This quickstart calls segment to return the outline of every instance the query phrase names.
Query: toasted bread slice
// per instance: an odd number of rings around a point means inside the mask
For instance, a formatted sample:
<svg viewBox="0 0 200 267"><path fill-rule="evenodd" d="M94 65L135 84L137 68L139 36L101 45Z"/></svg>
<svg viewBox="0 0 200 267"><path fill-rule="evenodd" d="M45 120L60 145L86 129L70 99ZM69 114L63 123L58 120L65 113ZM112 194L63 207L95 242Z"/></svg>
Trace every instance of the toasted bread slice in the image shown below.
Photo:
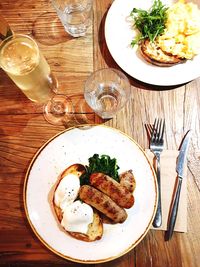
<svg viewBox="0 0 200 267"><path fill-rule="evenodd" d="M140 45L140 51L144 59L150 63L159 66L164 67L168 67L181 63L183 63L187 60L173 55L165 52L160 48L156 42L152 42L151 43L149 39L146 39L142 41Z"/></svg>
<svg viewBox="0 0 200 267"><path fill-rule="evenodd" d="M87 234L83 234L83 233L66 231L68 234L77 239L80 240L89 242L101 239L103 232L103 224L101 219L97 211L93 209L93 221L88 227L88 229ZM55 195L55 192L60 182L66 175L70 174L74 174L78 176L79 177L85 172L85 168L83 165L79 164L74 164L70 166L65 170L63 172L60 176L60 178L57 183L54 193ZM61 207L56 206L54 198L53 199L53 206L59 222L61 223L63 217L62 210L59 208Z"/></svg>

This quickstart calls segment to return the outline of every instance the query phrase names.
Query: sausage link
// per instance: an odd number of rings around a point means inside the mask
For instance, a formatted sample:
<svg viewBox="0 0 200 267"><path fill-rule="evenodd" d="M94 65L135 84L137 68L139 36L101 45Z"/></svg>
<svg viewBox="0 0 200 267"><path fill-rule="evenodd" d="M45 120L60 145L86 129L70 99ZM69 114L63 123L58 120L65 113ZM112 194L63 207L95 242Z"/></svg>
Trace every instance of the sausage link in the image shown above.
<svg viewBox="0 0 200 267"><path fill-rule="evenodd" d="M125 210L117 205L113 200L103 193L89 185L84 185L80 187L79 195L80 199L89 205L90 205L105 215L109 218L116 223L122 223L126 220L127 216L127 214Z"/></svg>
<svg viewBox="0 0 200 267"><path fill-rule="evenodd" d="M107 195L118 205L123 208L129 208L133 206L134 202L134 198L133 194L128 191L128 189L124 187L119 183L112 178L102 173L93 173L90 177L90 181L91 185L98 189Z"/></svg>
<svg viewBox="0 0 200 267"><path fill-rule="evenodd" d="M132 172L132 170L127 170L129 171L126 171L120 174L119 179L120 177L120 184L125 187L129 190L129 192L133 193L135 189L136 185L136 182L134 176Z"/></svg>

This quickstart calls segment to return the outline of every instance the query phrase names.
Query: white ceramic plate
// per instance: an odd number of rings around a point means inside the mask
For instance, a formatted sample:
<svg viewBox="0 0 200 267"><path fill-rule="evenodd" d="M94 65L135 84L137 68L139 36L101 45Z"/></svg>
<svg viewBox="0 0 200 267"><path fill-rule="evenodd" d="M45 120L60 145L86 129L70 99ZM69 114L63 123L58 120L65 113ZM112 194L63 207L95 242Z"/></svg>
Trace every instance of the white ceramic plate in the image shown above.
<svg viewBox="0 0 200 267"><path fill-rule="evenodd" d="M131 250L135 246L143 239L151 225L157 204L157 185L154 172L145 154L135 141L123 133L115 129L104 126L88 126L90 125L76 128L71 128L59 134L48 141L38 152L33 159L27 172L24 187L24 202L27 218L33 230L39 239L51 250L62 257L72 261L84 263L98 263L108 261L117 258ZM68 235L60 226L55 216L52 206L53 191L59 174L67 167L75 163L88 164L88 159L95 153L101 154L106 154L116 158L121 172L127 170L132 169L135 176L137 186L134 194L135 198L135 204L131 209L127 210L128 214L128 218L123 224L109 225L104 225L104 233L101 240L93 242L86 242L77 240Z"/></svg>
<svg viewBox="0 0 200 267"><path fill-rule="evenodd" d="M127 73L131 76L143 82L155 85L165 86L176 85L188 82L200 76L200 55L196 56L193 60L189 60L185 63L177 65L170 67L163 67L155 66L151 64L146 62L140 55L137 50L137 47L133 48L130 45L130 44L136 33L132 28L132 22L129 17L130 13L134 7L138 8L147 9L152 6L153 0L115 0L109 10L106 18L105 27L105 36L108 48L112 56L118 65ZM162 0L167 6L176 1L169 0Z"/></svg>

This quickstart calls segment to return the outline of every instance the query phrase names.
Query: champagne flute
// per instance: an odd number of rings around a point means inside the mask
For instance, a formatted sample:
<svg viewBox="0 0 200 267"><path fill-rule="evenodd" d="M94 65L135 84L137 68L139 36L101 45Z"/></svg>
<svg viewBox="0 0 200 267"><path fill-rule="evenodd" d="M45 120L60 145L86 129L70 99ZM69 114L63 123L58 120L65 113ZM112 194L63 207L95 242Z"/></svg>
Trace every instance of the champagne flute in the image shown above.
<svg viewBox="0 0 200 267"><path fill-rule="evenodd" d="M46 60L42 54L36 42L30 37L26 35L18 34L14 34L3 40L0 46L0 65L2 68L13 81L31 101L41 103L45 103L44 110L43 114L45 118L49 123L57 125L66 125L66 123L73 114L73 106L70 98L64 95L57 94L57 89L58 85L55 78L51 72L50 67Z"/></svg>

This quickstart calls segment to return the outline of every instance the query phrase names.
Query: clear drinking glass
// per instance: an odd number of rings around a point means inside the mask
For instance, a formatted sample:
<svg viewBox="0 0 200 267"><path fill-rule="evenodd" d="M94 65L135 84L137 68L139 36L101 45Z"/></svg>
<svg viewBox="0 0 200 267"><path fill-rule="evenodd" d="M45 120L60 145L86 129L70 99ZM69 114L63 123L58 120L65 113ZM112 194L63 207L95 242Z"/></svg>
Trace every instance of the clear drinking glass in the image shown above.
<svg viewBox="0 0 200 267"><path fill-rule="evenodd" d="M62 23L65 29L71 36L75 37L84 36L86 33L88 28L91 24L92 18L92 12L93 0L51 0L52 4L56 11L58 16Z"/></svg>
<svg viewBox="0 0 200 267"><path fill-rule="evenodd" d="M88 104L98 115L104 119L108 119L113 117L119 110L123 108L130 96L130 87L131 89L130 83L128 79L121 71L111 68L104 68L106 69L101 69L91 74L91 75L87 80L85 84L84 93L85 100Z"/></svg>
<svg viewBox="0 0 200 267"><path fill-rule="evenodd" d="M42 54L36 42L30 37L26 35L19 34L15 34L3 40L0 46L0 66L29 99L32 101L40 103L46 103L44 110L44 115L47 121L54 124L63 124L63 119L67 120L67 114L73 112L73 108L71 103L69 99L65 96L56 94L57 86L57 81L53 76L51 72L50 68L46 60Z"/></svg>

